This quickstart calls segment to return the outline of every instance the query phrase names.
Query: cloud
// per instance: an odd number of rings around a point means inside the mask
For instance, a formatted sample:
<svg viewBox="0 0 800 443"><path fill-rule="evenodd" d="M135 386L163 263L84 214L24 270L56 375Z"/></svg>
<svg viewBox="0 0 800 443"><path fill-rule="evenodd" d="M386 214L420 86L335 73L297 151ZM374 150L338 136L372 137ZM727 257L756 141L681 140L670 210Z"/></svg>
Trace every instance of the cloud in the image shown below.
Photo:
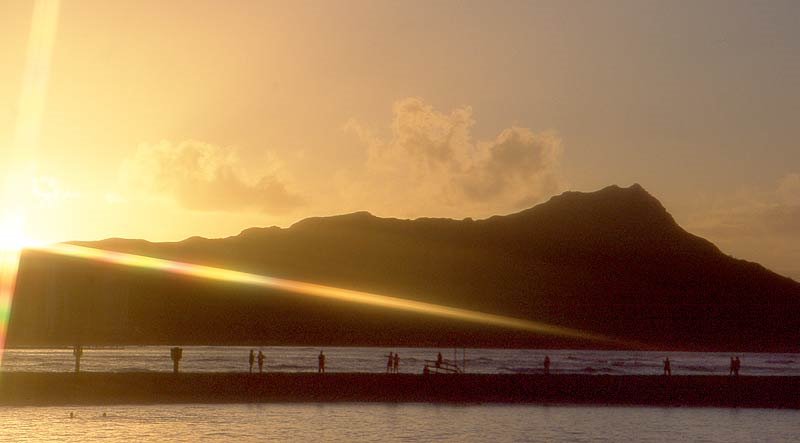
<svg viewBox="0 0 800 443"><path fill-rule="evenodd" d="M800 174L793 173L785 176L769 189L745 189L727 197L718 199L691 216L687 224L689 229L717 243L725 250L745 259L757 261L778 272L800 281Z"/></svg>
<svg viewBox="0 0 800 443"><path fill-rule="evenodd" d="M33 180L32 193L34 200L38 203L47 207L51 207L56 206L77 198L78 194L76 192L65 190L57 178L46 176L38 176Z"/></svg>
<svg viewBox="0 0 800 443"><path fill-rule="evenodd" d="M284 212L301 204L303 199L290 191L274 170L254 179L249 176L233 149L196 141L184 141L177 144L165 141L155 144L141 144L134 155L123 163L121 174L121 181L126 194L171 199L186 209L201 211L258 211L272 213Z"/></svg>
<svg viewBox="0 0 800 443"><path fill-rule="evenodd" d="M349 120L344 129L354 135L367 152L365 169L361 175L345 174L339 182L344 182L349 196L370 208L386 208L400 215L487 215L502 211L515 210L530 205L559 190L560 185L559 162L561 154L560 140L553 133L535 133L527 128L514 126L504 129L494 138L482 141L473 140L474 114L470 107L457 108L448 113L439 112L420 98L405 98L394 103L390 134L382 137L356 120Z"/></svg>

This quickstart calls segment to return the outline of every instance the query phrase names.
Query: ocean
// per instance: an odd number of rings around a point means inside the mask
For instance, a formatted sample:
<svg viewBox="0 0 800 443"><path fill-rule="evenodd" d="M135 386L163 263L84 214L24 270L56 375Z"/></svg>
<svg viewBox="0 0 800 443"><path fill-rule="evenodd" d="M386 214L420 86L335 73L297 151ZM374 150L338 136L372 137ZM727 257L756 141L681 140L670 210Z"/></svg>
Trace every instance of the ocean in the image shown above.
<svg viewBox="0 0 800 443"><path fill-rule="evenodd" d="M183 442L209 441L398 442L467 442L476 441L499 442L533 441L596 442L720 442L759 441L770 442L795 441L800 431L800 411L785 410L586 406L382 404L234 404L212 405L158 405L71 407L0 407L0 441L100 441L109 442L154 441Z"/></svg>
<svg viewBox="0 0 800 443"><path fill-rule="evenodd" d="M399 371L403 373L421 373L426 360L435 360L439 351L446 360L455 360L469 373L542 373L543 358L548 354L552 360L551 372L566 374L644 375L661 373L663 359L668 356L672 363L672 372L676 375L723 375L728 373L731 354L704 352L671 352L568 350L465 349L337 347L323 348L307 347L251 347L185 346L180 368L187 372L247 372L249 349L260 350L266 355L265 370L283 372L314 372L317 368L317 355L322 349L327 357L327 371L332 372L385 372L388 352L398 353L400 357ZM129 347L86 347L81 362L82 371L113 372L140 371L171 371L170 346L133 346ZM63 372L73 370L74 360L71 348L55 349L9 349L4 352L1 371L50 371ZM741 375L778 376L800 376L800 354L739 353L742 363Z"/></svg>
<svg viewBox="0 0 800 443"><path fill-rule="evenodd" d="M381 403L273 403L265 404L226 404L0 407L0 441L36 441L290 441L345 442L358 441L416 441L469 442L554 441L577 442L599 441L682 442L794 441L800 433L800 411L788 410L619 406ZM419 373L426 360L434 360L440 351L447 360L456 360L470 373L539 373L545 355L551 356L553 373L613 374L660 374L663 357L670 356L674 374L727 374L731 353L674 353L630 351L472 349L381 348L360 348L324 347L330 372L384 372L388 352L400 353L400 372ZM266 371L299 372L316 371L318 347L222 347L184 346L182 368L183 372L248 371L248 350L262 350L266 356ZM172 371L169 346L147 346L143 347L85 348L81 366L83 371ZM71 348L55 349L13 349L5 350L2 371L72 371L74 362ZM742 374L768 376L787 375L800 376L800 354L741 353Z"/></svg>

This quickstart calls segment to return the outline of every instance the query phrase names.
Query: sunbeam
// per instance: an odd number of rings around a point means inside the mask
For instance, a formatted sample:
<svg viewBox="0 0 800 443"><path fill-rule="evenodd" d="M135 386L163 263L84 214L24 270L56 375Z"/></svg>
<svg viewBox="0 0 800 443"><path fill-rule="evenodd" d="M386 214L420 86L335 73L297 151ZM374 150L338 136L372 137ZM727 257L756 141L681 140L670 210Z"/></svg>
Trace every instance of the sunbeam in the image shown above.
<svg viewBox="0 0 800 443"><path fill-rule="evenodd" d="M16 280L20 249L31 244L24 231L26 197L34 176L35 162L39 141L52 53L57 29L60 0L37 0L34 4L25 65L18 105L14 139L10 148L6 153L6 168L3 185L2 216L0 223L0 366L2 361Z"/></svg>
<svg viewBox="0 0 800 443"><path fill-rule="evenodd" d="M85 247L71 244L56 244L35 248L49 253L86 259L115 264L169 272L199 278L287 291L295 294L423 314L487 325L526 331L546 335L563 337L633 347L633 343L606 336L544 323L447 306L354 290L346 289L231 270L163 259Z"/></svg>

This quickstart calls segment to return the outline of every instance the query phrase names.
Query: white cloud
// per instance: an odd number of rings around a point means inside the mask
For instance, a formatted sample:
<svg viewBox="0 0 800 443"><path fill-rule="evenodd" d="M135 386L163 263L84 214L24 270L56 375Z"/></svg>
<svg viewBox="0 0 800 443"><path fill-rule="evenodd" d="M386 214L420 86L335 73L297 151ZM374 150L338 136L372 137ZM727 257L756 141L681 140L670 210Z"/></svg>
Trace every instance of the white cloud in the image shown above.
<svg viewBox="0 0 800 443"><path fill-rule="evenodd" d="M124 162L121 173L124 194L171 199L186 209L201 211L244 211L253 210L272 213L279 213L295 207L302 203L301 198L289 191L284 183L278 176L275 165L271 165L273 170L254 178L250 177L233 149L196 141L186 141L176 144L164 141L156 144L141 144L133 156Z"/></svg>
<svg viewBox="0 0 800 443"><path fill-rule="evenodd" d="M61 205L71 200L78 198L78 194L76 192L65 190L59 180L53 177L45 176L38 176L33 180L32 191L32 195L35 202L45 207L53 207Z"/></svg>
<svg viewBox="0 0 800 443"><path fill-rule="evenodd" d="M470 107L457 108L449 113L439 112L419 98L407 98L394 103L390 135L381 136L353 119L344 128L356 136L369 155L362 175L345 174L339 178L348 196L368 209L388 210L399 215L443 215L450 216L485 215L523 208L553 194L560 188L559 165L561 150L559 138L550 133L537 134L529 129L515 126L503 130L493 139L482 141L473 140L474 113Z"/></svg>

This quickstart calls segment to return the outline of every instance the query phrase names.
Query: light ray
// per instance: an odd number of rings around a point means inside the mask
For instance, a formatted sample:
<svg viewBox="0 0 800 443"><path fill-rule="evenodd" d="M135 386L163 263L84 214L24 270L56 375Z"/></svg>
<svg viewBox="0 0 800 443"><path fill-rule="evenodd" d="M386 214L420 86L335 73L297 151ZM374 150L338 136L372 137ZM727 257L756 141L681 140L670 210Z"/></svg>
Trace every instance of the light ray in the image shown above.
<svg viewBox="0 0 800 443"><path fill-rule="evenodd" d="M532 332L545 335L562 337L634 347L632 343L610 337L578 330L533 321L401 298L292 280L254 274L219 268L86 247L70 244L55 244L35 249L49 253L98 261L114 264L163 271L192 277L280 290L300 295L360 304L436 316L469 322Z"/></svg>
<svg viewBox="0 0 800 443"><path fill-rule="evenodd" d="M5 346L8 322L15 288L17 271L19 260L20 250L0 250L0 363L1 365Z"/></svg>
<svg viewBox="0 0 800 443"><path fill-rule="evenodd" d="M4 161L2 200L2 219L4 224L10 220L24 220L26 201L32 181L35 176L35 161L41 130L47 84L58 21L60 0L36 0L34 4L24 70L18 104L14 139L9 149L4 151ZM0 227L0 268L0 366L2 364L9 318L11 310L20 252L19 248L24 240L21 225L9 231L7 226Z"/></svg>

